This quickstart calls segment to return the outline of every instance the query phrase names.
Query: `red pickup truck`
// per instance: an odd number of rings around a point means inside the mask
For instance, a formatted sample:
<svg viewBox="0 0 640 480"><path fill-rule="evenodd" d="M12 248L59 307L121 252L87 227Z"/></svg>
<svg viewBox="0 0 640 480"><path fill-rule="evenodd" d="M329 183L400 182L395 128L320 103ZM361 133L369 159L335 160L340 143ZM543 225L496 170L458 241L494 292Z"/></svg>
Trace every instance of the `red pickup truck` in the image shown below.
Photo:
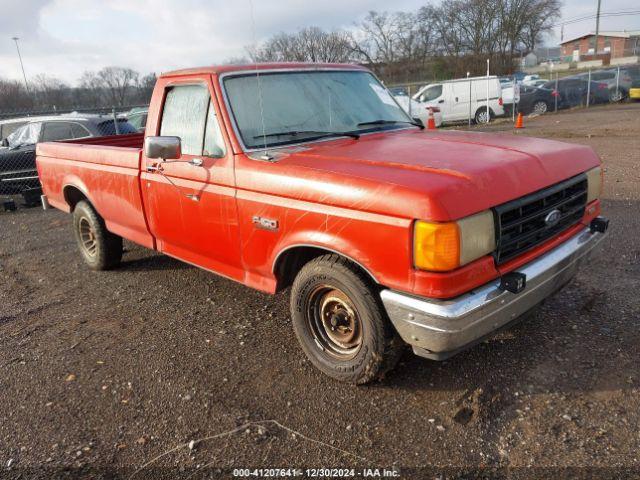
<svg viewBox="0 0 640 480"><path fill-rule="evenodd" d="M99 270L116 267L121 259L124 238L270 294L291 286L292 324L305 354L320 371L343 381L365 383L379 377L394 365L405 343L417 354L432 359L445 359L502 328L565 285L605 235L609 222L600 215L601 161L589 147L513 135L427 130L405 112L370 71L353 65L315 64L265 64L191 69L162 74L151 99L145 134L38 144L37 165L44 192L43 203L73 214L73 227L80 251L89 267Z"/></svg>

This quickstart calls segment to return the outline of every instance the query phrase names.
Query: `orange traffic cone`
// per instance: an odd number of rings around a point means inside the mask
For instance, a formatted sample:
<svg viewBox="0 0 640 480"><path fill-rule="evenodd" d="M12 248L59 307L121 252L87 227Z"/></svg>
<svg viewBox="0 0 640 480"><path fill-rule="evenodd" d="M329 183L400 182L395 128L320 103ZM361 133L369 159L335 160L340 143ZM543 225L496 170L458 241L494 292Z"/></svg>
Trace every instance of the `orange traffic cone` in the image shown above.
<svg viewBox="0 0 640 480"><path fill-rule="evenodd" d="M521 112L519 112L516 120L515 127L516 129L520 129L524 128L523 125L523 116Z"/></svg>
<svg viewBox="0 0 640 480"><path fill-rule="evenodd" d="M429 130L433 130L436 129L435 120L433 110L432 108L429 108L429 114L427 127Z"/></svg>

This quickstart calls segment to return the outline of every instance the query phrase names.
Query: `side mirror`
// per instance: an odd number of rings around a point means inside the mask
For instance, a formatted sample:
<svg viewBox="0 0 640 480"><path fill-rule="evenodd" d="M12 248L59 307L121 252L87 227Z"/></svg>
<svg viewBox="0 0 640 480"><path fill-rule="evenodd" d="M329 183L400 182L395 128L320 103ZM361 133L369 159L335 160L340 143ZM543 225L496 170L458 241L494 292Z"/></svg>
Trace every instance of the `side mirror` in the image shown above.
<svg viewBox="0 0 640 480"><path fill-rule="evenodd" d="M5 139L2 139L1 146L4 147L8 147L9 145L8 139L7 138L3 138Z"/></svg>
<svg viewBox="0 0 640 480"><path fill-rule="evenodd" d="M170 136L150 136L145 138L144 151L147 158L164 160L173 159L177 159L181 157L181 141L180 137Z"/></svg>

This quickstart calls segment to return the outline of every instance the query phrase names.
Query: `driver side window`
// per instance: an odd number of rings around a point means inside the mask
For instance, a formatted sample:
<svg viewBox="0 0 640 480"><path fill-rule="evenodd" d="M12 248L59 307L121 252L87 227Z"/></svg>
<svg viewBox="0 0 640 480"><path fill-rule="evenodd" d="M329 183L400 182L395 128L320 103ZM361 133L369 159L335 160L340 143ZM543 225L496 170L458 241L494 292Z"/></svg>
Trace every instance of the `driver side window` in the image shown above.
<svg viewBox="0 0 640 480"><path fill-rule="evenodd" d="M171 87L167 92L163 112L160 131L160 136L180 136L182 153L189 155L219 157L225 154L224 143L213 105L211 101L208 89L203 85L185 85Z"/></svg>

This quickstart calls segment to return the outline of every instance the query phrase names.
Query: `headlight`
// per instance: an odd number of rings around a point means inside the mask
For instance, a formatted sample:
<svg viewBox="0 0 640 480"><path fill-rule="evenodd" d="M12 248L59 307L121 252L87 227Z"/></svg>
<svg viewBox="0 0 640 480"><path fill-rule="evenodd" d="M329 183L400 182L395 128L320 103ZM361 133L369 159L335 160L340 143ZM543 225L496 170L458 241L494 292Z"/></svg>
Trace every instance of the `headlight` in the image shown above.
<svg viewBox="0 0 640 480"><path fill-rule="evenodd" d="M455 269L494 251L496 247L493 215L491 211L485 211L455 222L437 223L422 221L416 221L414 229L414 264L417 268L434 271L446 271Z"/></svg>
<svg viewBox="0 0 640 480"><path fill-rule="evenodd" d="M588 189L587 204L599 198L602 192L602 181L603 173L601 167L596 167L586 172L588 184Z"/></svg>

